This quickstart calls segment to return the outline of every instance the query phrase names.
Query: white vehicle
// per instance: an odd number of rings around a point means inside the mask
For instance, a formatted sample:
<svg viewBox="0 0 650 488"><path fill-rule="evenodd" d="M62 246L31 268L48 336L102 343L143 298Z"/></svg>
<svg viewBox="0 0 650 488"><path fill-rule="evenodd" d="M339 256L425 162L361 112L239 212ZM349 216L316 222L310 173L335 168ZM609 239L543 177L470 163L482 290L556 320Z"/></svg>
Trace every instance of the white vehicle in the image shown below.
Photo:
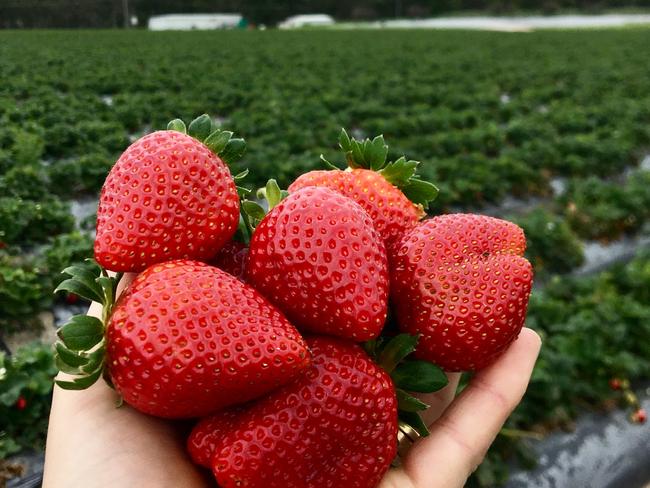
<svg viewBox="0 0 650 488"><path fill-rule="evenodd" d="M151 17L148 22L148 29L153 31L170 30L205 30L234 28L238 26L243 18L241 14L171 14Z"/></svg>
<svg viewBox="0 0 650 488"><path fill-rule="evenodd" d="M289 17L277 25L281 29L288 29L315 26L326 26L333 25L335 22L331 16L326 14L308 14L304 15L297 15Z"/></svg>

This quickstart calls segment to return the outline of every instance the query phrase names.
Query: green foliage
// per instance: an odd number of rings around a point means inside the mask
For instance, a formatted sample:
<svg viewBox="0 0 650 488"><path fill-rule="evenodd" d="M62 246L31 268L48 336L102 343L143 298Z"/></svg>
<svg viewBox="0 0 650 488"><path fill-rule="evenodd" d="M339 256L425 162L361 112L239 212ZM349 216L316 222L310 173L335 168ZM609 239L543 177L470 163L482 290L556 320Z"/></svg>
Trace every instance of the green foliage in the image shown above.
<svg viewBox="0 0 650 488"><path fill-rule="evenodd" d="M47 241L51 236L65 232L70 232L74 226L74 219L70 214L68 205L60 200L52 199L37 201L23 200L19 198L0 197L0 240L6 244L33 244Z"/></svg>
<svg viewBox="0 0 650 488"><path fill-rule="evenodd" d="M2 306L0 310L0 334L4 334L38 326L40 323L36 316L40 312L46 310L52 303L51 289L48 280L44 280L38 269L29 263L23 263L21 259L11 258L5 254L0 254L0 302Z"/></svg>
<svg viewBox="0 0 650 488"><path fill-rule="evenodd" d="M52 192L65 198L82 194L97 194L101 188L103 183L115 160L102 152L93 152L95 153L86 154L76 158L61 160L54 163L47 167L49 179L49 184Z"/></svg>
<svg viewBox="0 0 650 488"><path fill-rule="evenodd" d="M526 256L533 265L538 278L541 273L564 273L569 272L584 263L584 257L582 245L579 239L562 217L556 216L545 210L538 208L523 216L512 220L524 229L527 240Z"/></svg>
<svg viewBox="0 0 650 488"><path fill-rule="evenodd" d="M44 445L48 418L51 403L52 381L56 373L51 345L33 344L22 348L9 357L0 351L0 460L23 449L42 449Z"/></svg>
<svg viewBox="0 0 650 488"><path fill-rule="evenodd" d="M47 191L48 182L46 178L45 173L39 165L30 164L26 165L16 166L10 169L2 176L0 176L0 195L9 196L31 200L38 200L42 198Z"/></svg>
<svg viewBox="0 0 650 488"><path fill-rule="evenodd" d="M64 278L60 271L73 264L82 265L85 259L91 257L93 253L93 240L89 235L80 233L76 230L68 234L62 234L54 238L49 246L45 248L42 254L42 268L49 274L55 278L52 288L53 290Z"/></svg>
<svg viewBox="0 0 650 488"><path fill-rule="evenodd" d="M571 181L566 192L559 200L565 215L572 228L582 237L592 239L613 240L624 234L638 230L650 217L650 171L637 171L631 175L624 184L606 181L593 177Z"/></svg>

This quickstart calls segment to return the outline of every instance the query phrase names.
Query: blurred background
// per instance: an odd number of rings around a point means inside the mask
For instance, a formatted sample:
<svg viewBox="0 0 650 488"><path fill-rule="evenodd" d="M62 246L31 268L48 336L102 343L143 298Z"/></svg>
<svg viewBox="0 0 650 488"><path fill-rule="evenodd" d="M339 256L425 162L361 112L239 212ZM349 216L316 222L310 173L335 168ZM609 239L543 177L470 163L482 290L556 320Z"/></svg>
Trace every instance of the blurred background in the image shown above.
<svg viewBox="0 0 650 488"><path fill-rule="evenodd" d="M50 346L57 326L86 307L76 296L52 296L62 268L91 255L97 194L110 167L130 142L178 117L188 120L206 111L217 122L248 139L248 153L231 170L252 169L246 184L255 188L274 175L285 188L299 172L320 167L319 154L337 161L336 135L345 126L356 138L385 134L393 158L403 154L422 161L421 173L442 189L430 212L474 211L512 219L524 228L537 277L527 324L544 336L544 346L527 395L468 484L483 487L647 487L650 483L650 425L646 420L650 381L650 0L291 0L287 1L199 0L0 0L0 443L0 487L40 487L43 447L54 367Z"/></svg>

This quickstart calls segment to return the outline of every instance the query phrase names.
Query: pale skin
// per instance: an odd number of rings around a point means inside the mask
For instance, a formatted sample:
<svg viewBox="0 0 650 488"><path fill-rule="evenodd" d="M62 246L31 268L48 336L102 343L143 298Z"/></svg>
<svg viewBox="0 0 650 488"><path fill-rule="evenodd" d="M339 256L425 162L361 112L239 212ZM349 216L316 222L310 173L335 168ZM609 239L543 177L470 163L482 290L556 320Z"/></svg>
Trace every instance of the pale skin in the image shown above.
<svg viewBox="0 0 650 488"><path fill-rule="evenodd" d="M185 451L186 426L143 415L126 405L116 408L118 396L102 381L83 391L65 391L55 385L48 433L43 488L102 488L106 487L171 488L202 488L214 486L208 475L194 467ZM431 434L415 443L402 460L402 467L388 471L378 488L460 488L480 462L505 421L524 394L541 345L540 337L532 330L524 328L518 338L494 364L477 373L461 394L455 398L459 375L451 372L448 386L436 393L420 397L432 406L425 413L425 421L430 427ZM89 314L97 316L101 310L98 304L92 304ZM120 285L130 282L132 276L125 276Z"/></svg>

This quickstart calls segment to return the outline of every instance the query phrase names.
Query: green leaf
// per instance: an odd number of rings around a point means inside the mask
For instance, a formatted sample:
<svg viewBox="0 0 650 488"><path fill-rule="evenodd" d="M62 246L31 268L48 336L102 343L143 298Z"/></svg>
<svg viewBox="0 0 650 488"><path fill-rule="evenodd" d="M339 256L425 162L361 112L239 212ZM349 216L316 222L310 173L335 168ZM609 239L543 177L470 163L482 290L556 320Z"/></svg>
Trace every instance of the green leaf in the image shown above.
<svg viewBox="0 0 650 488"><path fill-rule="evenodd" d="M62 274L67 274L90 290L94 297L83 297L95 302L103 303L104 297L102 289L96 280L98 273L91 270L84 266L71 266L66 268L62 272ZM58 289L54 291L56 293Z"/></svg>
<svg viewBox="0 0 650 488"><path fill-rule="evenodd" d="M189 135L202 142L209 136L212 131L212 122L208 114L203 114L192 121L189 125L187 131Z"/></svg>
<svg viewBox="0 0 650 488"><path fill-rule="evenodd" d="M411 160L407 161L405 157L403 156L397 160L388 164L378 172L388 181L399 188L406 186L411 178L415 175L416 170L419 164L419 162Z"/></svg>
<svg viewBox="0 0 650 488"><path fill-rule="evenodd" d="M55 365L58 370L68 374L77 375L81 374L80 366L72 366L64 362L59 355L55 355L54 358Z"/></svg>
<svg viewBox="0 0 650 488"><path fill-rule="evenodd" d="M370 169L377 171L381 169L385 164L388 152L388 147L385 142L382 134L374 138L370 143L369 139L365 144L364 158Z"/></svg>
<svg viewBox="0 0 650 488"><path fill-rule="evenodd" d="M236 185L237 192L240 198L244 198L252 192L252 190L245 187L237 186Z"/></svg>
<svg viewBox="0 0 650 488"><path fill-rule="evenodd" d="M63 342L67 348L74 351L89 350L99 343L103 339L104 327L101 321L97 318L85 315L76 315L71 318L57 333L59 337Z"/></svg>
<svg viewBox="0 0 650 488"><path fill-rule="evenodd" d="M448 379L443 370L434 364L427 361L413 359L404 361L396 366L396 368L392 371L391 376L396 386L405 390L414 392L429 393L437 391L445 387L448 383Z"/></svg>
<svg viewBox="0 0 650 488"><path fill-rule="evenodd" d="M260 221L265 217L266 213L263 207L257 203L249 200L242 201L242 206L247 215L253 219Z"/></svg>
<svg viewBox="0 0 650 488"><path fill-rule="evenodd" d="M75 278L71 278L63 281L57 287L54 292L66 291L77 295L85 299L103 304L104 302L104 297L102 294L98 294L96 289L87 287L86 285Z"/></svg>
<svg viewBox="0 0 650 488"><path fill-rule="evenodd" d="M269 211L279 204L282 199L282 192L275 179L270 179L267 183L265 188L266 192L266 198L268 202L269 206Z"/></svg>
<svg viewBox="0 0 650 488"><path fill-rule="evenodd" d="M187 131L185 123L180 119L177 118L169 122L167 126L167 130L171 130L180 132L187 135Z"/></svg>
<svg viewBox="0 0 650 488"><path fill-rule="evenodd" d="M406 334L400 334L392 338L388 342L379 353L377 361L389 374L394 370L398 363L415 350L419 337Z"/></svg>
<svg viewBox="0 0 650 488"><path fill-rule="evenodd" d="M238 161L242 157L246 150L246 144L243 138L234 138L229 140L229 141L219 155L221 159L225 162L229 164Z"/></svg>
<svg viewBox="0 0 650 488"><path fill-rule="evenodd" d="M400 410L398 413L399 419L412 427L423 437L429 436L429 431L427 427L422 420L420 416L417 412L412 412Z"/></svg>
<svg viewBox="0 0 650 488"><path fill-rule="evenodd" d="M404 194L414 203L423 205L425 208L428 207L429 202L433 201L437 196L439 192L438 188L433 184L429 182L421 180L418 178L411 178L406 186L401 188Z"/></svg>
<svg viewBox="0 0 650 488"><path fill-rule="evenodd" d="M352 139L351 144L351 151L346 154L349 167L354 168L367 168L362 144L359 144L356 140Z"/></svg>
<svg viewBox="0 0 650 488"><path fill-rule="evenodd" d="M65 346L62 342L56 341L55 346L56 356L63 362L67 365L71 367L77 368L84 365L88 363L88 357L81 356L65 347Z"/></svg>
<svg viewBox="0 0 650 488"><path fill-rule="evenodd" d="M76 378L72 381L64 381L56 380L55 383L60 387L67 390L81 390L85 389L89 387L97 381L102 374L103 369L100 368L95 371L89 375Z"/></svg>
<svg viewBox="0 0 650 488"><path fill-rule="evenodd" d="M366 353L372 358L374 359L376 355L376 352L378 343L378 339L373 339L365 342L361 344Z"/></svg>
<svg viewBox="0 0 650 488"><path fill-rule="evenodd" d="M341 169L326 159L322 153L320 156L320 159L325 165L327 167L330 169L336 170L340 170Z"/></svg>
<svg viewBox="0 0 650 488"><path fill-rule="evenodd" d="M98 348L88 355L88 364L80 368L82 372L86 373L90 373L101 367L106 355L106 350L104 346Z"/></svg>
<svg viewBox="0 0 650 488"><path fill-rule="evenodd" d="M415 412L425 410L430 406L423 402L401 389L397 388L396 391L396 395L398 403L398 409L404 411L411 412Z"/></svg>
<svg viewBox="0 0 650 488"><path fill-rule="evenodd" d="M348 152L352 150L351 144L351 140L349 136L344 128L342 128L339 137L339 145L342 150L347 153Z"/></svg>
<svg viewBox="0 0 650 488"><path fill-rule="evenodd" d="M231 139L233 134L231 131L223 131L218 129L213 132L205 139L204 144L209 148L216 154L219 155L224 149L228 143Z"/></svg>
<svg viewBox="0 0 650 488"><path fill-rule="evenodd" d="M245 169L233 177L234 180L237 181L244 179L249 173L249 169Z"/></svg>

